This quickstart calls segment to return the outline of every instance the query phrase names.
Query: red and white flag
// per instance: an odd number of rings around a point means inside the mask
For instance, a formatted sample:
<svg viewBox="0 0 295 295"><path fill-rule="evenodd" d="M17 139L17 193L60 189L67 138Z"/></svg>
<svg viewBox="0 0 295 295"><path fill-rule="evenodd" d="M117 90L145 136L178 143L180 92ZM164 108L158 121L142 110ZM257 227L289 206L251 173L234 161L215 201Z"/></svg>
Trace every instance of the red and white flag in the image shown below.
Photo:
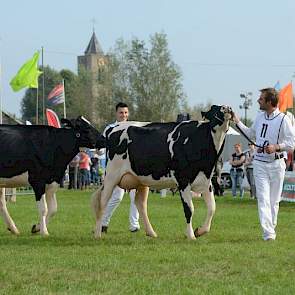
<svg viewBox="0 0 295 295"><path fill-rule="evenodd" d="M61 128L61 125L59 119L57 115L54 111L50 109L46 109L46 115L48 123L48 125L56 128Z"/></svg>

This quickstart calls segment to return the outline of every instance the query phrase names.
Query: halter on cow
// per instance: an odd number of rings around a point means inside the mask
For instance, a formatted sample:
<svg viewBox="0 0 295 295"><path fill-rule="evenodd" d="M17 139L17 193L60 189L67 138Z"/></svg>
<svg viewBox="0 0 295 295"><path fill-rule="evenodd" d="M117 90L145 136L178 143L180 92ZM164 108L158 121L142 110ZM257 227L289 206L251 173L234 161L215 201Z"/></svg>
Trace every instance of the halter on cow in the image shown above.
<svg viewBox="0 0 295 295"><path fill-rule="evenodd" d="M157 236L150 223L147 213L147 207L148 187L159 189L166 188L178 188L182 201L187 224L187 238L194 239L209 231L215 210L215 201L211 184L211 179L216 161L221 153L226 133L229 127L229 121L232 117L232 111L230 107L213 105L208 112L201 112L205 121L186 121L178 123L154 123L128 122L120 123L111 129L106 136L107 155L108 161L103 186L93 195L93 206L96 218L95 238L101 238L101 219L106 205L111 196L113 188L117 185L125 189L137 189L135 202L143 221L145 230L147 235L153 237ZM207 206L207 215L204 225L194 231L192 225L192 217L194 210L191 191L202 192Z"/></svg>

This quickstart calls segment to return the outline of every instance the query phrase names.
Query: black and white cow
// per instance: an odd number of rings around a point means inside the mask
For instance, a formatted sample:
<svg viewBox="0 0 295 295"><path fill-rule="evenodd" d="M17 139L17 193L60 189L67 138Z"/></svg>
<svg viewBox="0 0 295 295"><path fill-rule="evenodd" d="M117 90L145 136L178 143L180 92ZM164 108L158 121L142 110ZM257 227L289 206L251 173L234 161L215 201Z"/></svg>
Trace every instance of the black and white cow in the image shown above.
<svg viewBox="0 0 295 295"><path fill-rule="evenodd" d="M79 147L87 147L91 148L104 146L104 139L100 133L83 117L79 117L74 120L61 119L65 128L56 128L48 126L34 125L0 125L0 187L1 191L0 200L0 213L3 217L8 229L15 234L20 234L7 209L5 198L4 187L16 187L30 185L34 191L40 218L40 223L33 226L32 232L36 232L40 230L41 235L48 235L47 225L51 216L56 212L57 208L55 193L69 163L72 159L79 151Z"/></svg>
<svg viewBox="0 0 295 295"><path fill-rule="evenodd" d="M106 135L107 159L108 159L103 186L94 194L92 204L96 217L95 238L101 238L101 220L106 205L111 196L113 188L117 185L125 189L138 189L135 202L143 221L146 234L153 237L157 236L150 223L147 213L147 207L148 187L159 189L166 188L179 188L187 224L187 238L193 239L210 231L211 222L215 211L215 201L212 189L211 179L215 164L222 150L226 133L229 127L229 121L232 117L232 111L230 107L213 105L208 112L202 114L204 121L186 121L178 123L149 123L131 122L119 123L108 131ZM194 210L191 191L202 192L207 206L207 214L205 222L202 227L194 231L192 225L192 217Z"/></svg>

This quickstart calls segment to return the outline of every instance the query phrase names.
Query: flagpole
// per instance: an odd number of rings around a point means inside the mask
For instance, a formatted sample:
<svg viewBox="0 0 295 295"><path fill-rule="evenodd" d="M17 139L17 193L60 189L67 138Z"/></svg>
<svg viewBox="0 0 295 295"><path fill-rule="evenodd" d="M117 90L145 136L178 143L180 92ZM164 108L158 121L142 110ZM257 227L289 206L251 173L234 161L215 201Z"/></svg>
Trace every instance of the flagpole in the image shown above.
<svg viewBox="0 0 295 295"><path fill-rule="evenodd" d="M64 118L66 118L66 107L65 92L65 81L63 78L62 82L63 88L64 102Z"/></svg>
<svg viewBox="0 0 295 295"><path fill-rule="evenodd" d="M39 97L38 99L39 91L39 77L37 77L37 81L36 96L36 125L40 124L39 123L39 105L38 107L39 101ZM38 60L37 62L37 69L38 67Z"/></svg>
<svg viewBox="0 0 295 295"><path fill-rule="evenodd" d="M39 122L38 117L38 103L39 99L38 101L38 95L39 91L38 90L38 86L36 89L36 124L37 126Z"/></svg>
<svg viewBox="0 0 295 295"><path fill-rule="evenodd" d="M2 100L2 64L1 51L0 54L0 124L4 123L3 122L2 113L3 109ZM1 39L0 37L0 41L1 43Z"/></svg>
<svg viewBox="0 0 295 295"><path fill-rule="evenodd" d="M3 121L2 116L2 112L3 108L2 103L2 63L1 54L0 56L0 123L1 125Z"/></svg>
<svg viewBox="0 0 295 295"><path fill-rule="evenodd" d="M43 125L45 125L45 80L44 63L44 58L43 54L44 50L43 46L41 47L42 51L41 49L42 66L42 73L43 71L42 80L42 102L43 110L42 108L43 121Z"/></svg>

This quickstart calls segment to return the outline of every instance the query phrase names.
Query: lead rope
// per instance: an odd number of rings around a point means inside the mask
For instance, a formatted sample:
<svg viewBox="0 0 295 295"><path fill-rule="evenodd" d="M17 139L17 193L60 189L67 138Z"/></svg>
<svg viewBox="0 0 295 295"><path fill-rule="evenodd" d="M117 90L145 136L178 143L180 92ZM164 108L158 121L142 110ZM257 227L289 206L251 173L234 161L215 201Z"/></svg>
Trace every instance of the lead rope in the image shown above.
<svg viewBox="0 0 295 295"><path fill-rule="evenodd" d="M241 132L241 133L250 143L259 148L264 150L264 149L266 145L262 146L257 145L257 144L250 139L237 124L235 124L237 129Z"/></svg>

